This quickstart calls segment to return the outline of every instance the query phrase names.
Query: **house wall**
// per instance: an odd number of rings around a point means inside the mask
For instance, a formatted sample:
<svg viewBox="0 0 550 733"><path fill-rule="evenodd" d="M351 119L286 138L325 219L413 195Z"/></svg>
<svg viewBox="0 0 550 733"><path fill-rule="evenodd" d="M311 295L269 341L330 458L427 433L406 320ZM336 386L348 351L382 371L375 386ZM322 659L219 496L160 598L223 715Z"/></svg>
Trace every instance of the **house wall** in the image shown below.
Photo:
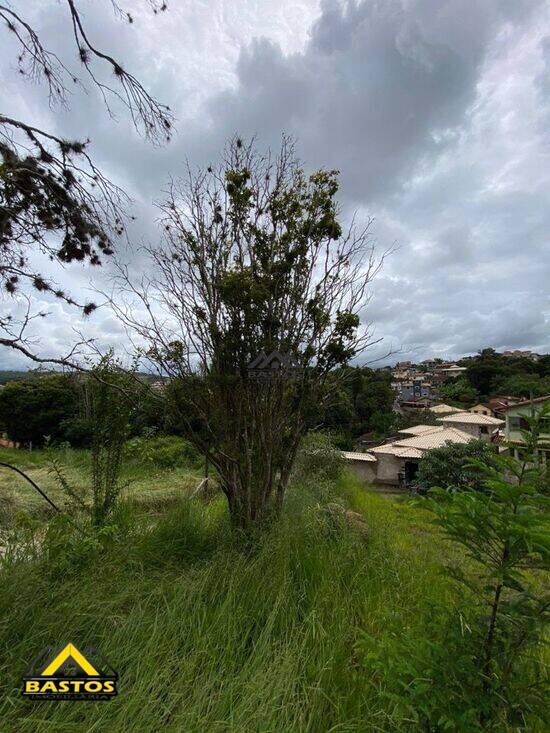
<svg viewBox="0 0 550 733"><path fill-rule="evenodd" d="M377 465L376 478L377 482L398 485L398 474L404 470L404 460L390 454L384 454L378 453L377 455L378 463L372 465Z"/></svg>
<svg viewBox="0 0 550 733"><path fill-rule="evenodd" d="M494 416L493 411L488 407L484 405L481 404L473 406L469 411L475 414L480 414L492 417Z"/></svg>
<svg viewBox="0 0 550 733"><path fill-rule="evenodd" d="M377 472L377 462L370 462L359 460L348 459L349 464L352 469L360 479L366 482L371 483L376 480Z"/></svg>
<svg viewBox="0 0 550 733"><path fill-rule="evenodd" d="M490 442L492 433L496 430L496 426L483 426L467 423L458 423L454 422L452 426L475 437L475 438Z"/></svg>
<svg viewBox="0 0 550 733"><path fill-rule="evenodd" d="M536 403L532 405L529 404L511 407L506 411L505 437L507 441L522 442L521 428L518 424L518 418L529 417L533 411L539 411L544 403ZM541 437L550 438L550 419L548 429L542 433Z"/></svg>
<svg viewBox="0 0 550 733"><path fill-rule="evenodd" d="M475 424L465 423L451 422L453 423L448 423L448 425L471 435L477 439L481 438L480 430L480 426Z"/></svg>

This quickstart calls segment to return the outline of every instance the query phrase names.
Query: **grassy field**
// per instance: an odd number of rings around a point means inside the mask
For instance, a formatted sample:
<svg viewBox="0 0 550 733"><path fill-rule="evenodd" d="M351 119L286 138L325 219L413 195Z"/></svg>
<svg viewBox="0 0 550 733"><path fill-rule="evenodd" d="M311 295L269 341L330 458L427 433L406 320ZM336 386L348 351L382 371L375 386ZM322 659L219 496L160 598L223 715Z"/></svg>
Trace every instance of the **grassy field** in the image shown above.
<svg viewBox="0 0 550 733"><path fill-rule="evenodd" d="M201 479L201 470L195 465L163 466L161 461L155 460L156 454L151 455L151 461L139 453L139 448L124 459L121 481L128 486L123 490L123 498L139 505L145 510L165 509L168 502L178 499L193 490ZM51 467L51 458L55 458L62 467L64 475L74 486L83 487L89 484L90 451L66 449L48 451L44 450L17 450L0 448L0 463L9 463L23 471L40 486L57 505L63 506L65 498ZM35 489L16 473L0 466L0 526L10 523L17 512L24 511L33 516L44 516L52 513L47 504Z"/></svg>
<svg viewBox="0 0 550 733"><path fill-rule="evenodd" d="M463 703L451 680L442 685L448 662L436 656L445 650L467 666L446 636L441 611L452 608L457 599L442 569L443 560L455 555L430 523L423 509L375 495L345 474L328 497L311 486L293 486L282 519L261 536L243 539L231 534L223 500L216 499L208 504L185 498L186 489L197 480L196 472L139 467L138 463L126 468L126 478L135 477L129 496L145 495L143 507L149 508L156 497L155 512L128 509L123 527L102 546L81 546L77 537L59 535L39 549L27 535L24 557L5 563L0 574L0 730L4 733L77 733L178 731L219 733L421 731L425 710L440 698L459 708ZM68 643L99 648L120 675L119 696L109 703L32 702L20 697L21 677L33 657L45 646ZM367 537L332 519L326 502L348 506L366 519ZM25 467L52 490L40 454L22 456ZM67 470L84 481L86 456L72 453L66 457ZM444 716L435 730L476 730L465 718L464 727L445 726ZM35 501L26 497L21 503L35 511ZM464 619L457 610L456 625L458 636ZM544 730L534 720L526 730ZM502 726L491 730L521 730ZM19 494L10 480L8 490Z"/></svg>

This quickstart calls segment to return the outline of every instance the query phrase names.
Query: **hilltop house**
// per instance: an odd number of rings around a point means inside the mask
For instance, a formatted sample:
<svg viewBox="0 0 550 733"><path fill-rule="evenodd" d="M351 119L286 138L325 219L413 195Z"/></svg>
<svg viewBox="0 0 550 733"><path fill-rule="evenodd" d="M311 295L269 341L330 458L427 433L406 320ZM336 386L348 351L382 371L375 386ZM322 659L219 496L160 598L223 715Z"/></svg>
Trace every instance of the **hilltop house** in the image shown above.
<svg viewBox="0 0 550 733"><path fill-rule="evenodd" d="M429 411L437 415L443 415L461 412L461 408L453 407L444 403L440 403L429 408Z"/></svg>
<svg viewBox="0 0 550 733"><path fill-rule="evenodd" d="M481 439L487 442L491 442L500 427L504 426L504 421L487 415L463 411L450 414L437 418L437 422L441 422L447 427L454 427L470 435L475 439Z"/></svg>
<svg viewBox="0 0 550 733"><path fill-rule="evenodd" d="M377 447L371 448L368 453L347 453L343 454L351 463L357 474L368 482L389 485L406 485L413 481L418 469L419 461L427 451L443 446L448 443L465 443L475 440L474 436L455 427L419 425L399 431L402 436Z"/></svg>
<svg viewBox="0 0 550 733"><path fill-rule="evenodd" d="M529 427L526 418L527 417L534 415L546 404L550 403L550 395L523 401L509 406L505 408L505 438L513 447L515 456L518 457L518 452L524 441L520 431ZM550 461L550 416L542 418L541 433L541 440L548 442L548 446L541 449L544 459Z"/></svg>

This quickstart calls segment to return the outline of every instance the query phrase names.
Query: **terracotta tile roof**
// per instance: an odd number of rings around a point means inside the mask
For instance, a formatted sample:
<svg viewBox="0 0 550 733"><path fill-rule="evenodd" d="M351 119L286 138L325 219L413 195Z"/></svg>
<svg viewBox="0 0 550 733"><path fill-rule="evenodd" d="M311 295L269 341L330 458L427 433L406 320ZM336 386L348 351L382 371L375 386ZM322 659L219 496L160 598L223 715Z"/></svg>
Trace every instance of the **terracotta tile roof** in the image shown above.
<svg viewBox="0 0 550 733"><path fill-rule="evenodd" d="M501 408L502 412L519 406L523 406L528 405L532 403L538 403L543 402L550 401L550 395L546 395L541 397L530 399L525 400L511 404L505 407Z"/></svg>

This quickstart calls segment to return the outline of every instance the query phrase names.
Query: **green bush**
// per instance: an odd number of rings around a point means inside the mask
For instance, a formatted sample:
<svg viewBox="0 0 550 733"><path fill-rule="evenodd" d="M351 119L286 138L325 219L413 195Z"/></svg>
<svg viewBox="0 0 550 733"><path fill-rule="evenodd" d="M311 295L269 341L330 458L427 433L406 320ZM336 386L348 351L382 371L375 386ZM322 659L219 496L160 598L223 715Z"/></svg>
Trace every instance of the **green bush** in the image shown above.
<svg viewBox="0 0 550 733"><path fill-rule="evenodd" d="M159 436L150 438L142 437L134 438L128 441L125 446L125 454L127 458L142 463L149 464L157 468L169 469L183 467L198 469L202 464L203 460L196 450L188 441L176 436Z"/></svg>
<svg viewBox="0 0 550 733"><path fill-rule="evenodd" d="M464 444L450 443L442 447L428 451L420 461L415 483L427 490L436 487L447 489L468 490L483 490L483 481L478 472L470 465L472 460L481 460L488 465L493 465L495 453L492 447L484 441L479 440Z"/></svg>
<svg viewBox="0 0 550 733"><path fill-rule="evenodd" d="M340 451L334 444L330 436L319 432L310 432L304 438L296 458L293 474L295 481L301 483L337 481L342 474L345 466L345 460Z"/></svg>

